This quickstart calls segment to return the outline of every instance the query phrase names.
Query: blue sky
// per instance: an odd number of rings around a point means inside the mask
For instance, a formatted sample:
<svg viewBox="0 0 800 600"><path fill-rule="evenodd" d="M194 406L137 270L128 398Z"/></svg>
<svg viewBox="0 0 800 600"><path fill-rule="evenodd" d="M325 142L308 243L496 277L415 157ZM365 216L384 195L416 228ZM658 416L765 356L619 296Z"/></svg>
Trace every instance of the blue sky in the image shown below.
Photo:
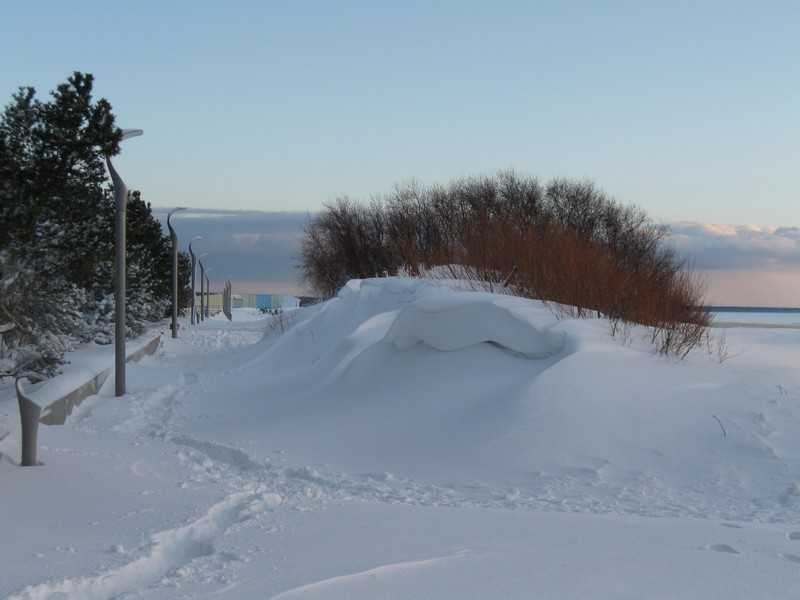
<svg viewBox="0 0 800 600"><path fill-rule="evenodd" d="M75 69L94 73L97 93L111 100L121 125L143 128L146 136L127 142L118 163L127 180L155 205L260 210L313 210L339 195L363 198L414 178L426 183L509 168L542 177L565 176L592 179L617 199L642 206L658 219L792 226L800 221L796 172L800 163L800 3L712 2L539 2L188 2L52 3L5 3L0 24L0 94L7 100L18 85L29 84L46 93Z"/></svg>

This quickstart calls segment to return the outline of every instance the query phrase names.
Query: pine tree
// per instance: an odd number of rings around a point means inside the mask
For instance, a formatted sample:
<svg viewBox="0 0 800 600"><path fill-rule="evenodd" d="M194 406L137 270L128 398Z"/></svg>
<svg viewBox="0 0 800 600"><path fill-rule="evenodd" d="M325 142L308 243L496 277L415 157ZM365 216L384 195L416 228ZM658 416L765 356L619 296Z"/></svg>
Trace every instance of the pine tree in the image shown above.
<svg viewBox="0 0 800 600"><path fill-rule="evenodd" d="M0 323L15 323L12 331L5 334L0 356L0 375L19 371L23 362L40 372L52 372L66 349L81 341L110 342L113 319L114 205L103 156L117 154L122 131L115 127L111 105L104 98L96 101L92 98L93 75L76 72L52 92L49 101L37 100L34 88L22 87L0 116ZM140 333L149 321L164 317L171 298L171 269L169 241L139 192L132 193L128 205L128 299L127 326L129 334Z"/></svg>

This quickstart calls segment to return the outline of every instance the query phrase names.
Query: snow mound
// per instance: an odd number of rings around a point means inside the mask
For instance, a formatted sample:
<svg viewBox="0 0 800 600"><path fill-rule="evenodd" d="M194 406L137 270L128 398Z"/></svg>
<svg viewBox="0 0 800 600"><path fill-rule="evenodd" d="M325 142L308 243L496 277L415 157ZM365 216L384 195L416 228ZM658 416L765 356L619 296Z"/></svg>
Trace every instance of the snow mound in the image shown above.
<svg viewBox="0 0 800 600"><path fill-rule="evenodd" d="M529 358L544 358L558 353L564 349L564 335L555 333L536 326L522 313L502 304L499 297L487 294L467 292L453 292L446 295L435 295L431 297L423 297L400 311L383 340L392 343L400 350L407 349L419 343L423 343L435 349L443 351L456 351L481 343L489 342Z"/></svg>
<svg viewBox="0 0 800 600"><path fill-rule="evenodd" d="M785 332L777 353L775 333L769 335L769 365L738 359L734 368L716 363L702 352L681 362L655 355L644 330L634 329L627 344L611 337L605 319L558 319L542 301L464 290L445 282L388 278L350 281L333 300L293 312L291 322L274 330L230 367L241 380L241 393L227 388L218 395L239 396L241 415L229 429L262 441L265 449L288 448L300 463L324 463L334 470L395 473L397 480L448 486L417 489L418 483L394 484L392 493L446 505L521 506L562 510L618 511L654 515L783 520L800 506L794 482L800 481L800 453L787 440L798 438L800 422L783 417L797 333ZM472 480L488 486L480 498L458 499L461 485ZM765 377L763 368L787 365ZM748 349L758 340L747 336Z"/></svg>
<svg viewBox="0 0 800 600"><path fill-rule="evenodd" d="M316 371L315 379L330 381L361 355L387 345L402 354L417 346L445 352L463 351L476 346L498 347L524 358L546 358L562 352L568 339L565 333L551 331L560 323L542 303L514 297L455 289L447 283L398 278L350 280L333 299L321 304L301 309L273 319L271 333L264 337L259 356L247 364L261 364L268 372L299 373L310 367Z"/></svg>

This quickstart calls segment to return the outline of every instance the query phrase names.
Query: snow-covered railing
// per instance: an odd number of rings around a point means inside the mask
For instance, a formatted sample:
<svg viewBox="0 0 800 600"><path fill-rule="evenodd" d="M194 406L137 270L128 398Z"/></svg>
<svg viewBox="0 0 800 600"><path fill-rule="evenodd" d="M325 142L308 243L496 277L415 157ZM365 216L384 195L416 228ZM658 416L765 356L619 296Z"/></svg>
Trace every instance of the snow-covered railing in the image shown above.
<svg viewBox="0 0 800 600"><path fill-rule="evenodd" d="M82 382L75 386L75 376L59 381L59 377L49 380L41 387L31 392L26 391L18 379L16 387L21 423L21 466L31 466L36 464L38 424L53 425L62 425L75 408L86 398L97 393L113 371L113 365L96 372L89 372ZM126 362L136 362L148 355L155 353L161 342L161 334L132 350L126 358Z"/></svg>

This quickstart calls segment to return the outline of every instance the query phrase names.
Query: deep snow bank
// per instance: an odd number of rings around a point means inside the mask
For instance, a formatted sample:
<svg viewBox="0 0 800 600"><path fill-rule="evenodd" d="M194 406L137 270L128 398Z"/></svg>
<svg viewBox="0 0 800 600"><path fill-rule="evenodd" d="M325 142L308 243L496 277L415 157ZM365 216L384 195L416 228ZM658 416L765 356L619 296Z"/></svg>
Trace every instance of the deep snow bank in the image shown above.
<svg viewBox="0 0 800 600"><path fill-rule="evenodd" d="M554 355L564 348L564 336L538 327L527 318L523 310L514 311L509 305L513 305L513 300L501 298L489 294L465 292L454 292L423 297L400 310L384 340L392 343L400 350L407 349L418 343L424 343L433 348L444 351L460 350L479 343L491 342L529 358L541 358Z"/></svg>
<svg viewBox="0 0 800 600"><path fill-rule="evenodd" d="M459 350L487 342L530 358L549 357L563 350L565 334L549 331L559 321L540 303L507 296L455 290L445 284L402 278L381 279L355 280L348 282L333 300L283 316L290 331L278 339L267 338L266 343L281 349L271 349L271 360L278 360L281 366L294 369L307 362L308 357L314 357L314 362L338 351L384 342L390 343L400 350L406 350L419 343L441 351Z"/></svg>
<svg viewBox="0 0 800 600"><path fill-rule="evenodd" d="M800 385L795 372L781 367L767 371L758 357L732 346L735 358L721 365L701 351L682 362L656 355L635 330L630 345L610 337L605 320L558 319L543 303L520 298L455 290L443 283L390 278L352 281L331 301L293 312L279 328L274 321L263 341L229 359L238 381L218 390L219 397L232 398L237 409L219 419L196 423L216 439L251 439L260 453L286 449L299 464L325 464L335 469L453 483L450 492L425 488L430 502L461 503L447 496L470 480L490 481L493 490L479 504L672 515L743 517L763 520L782 519L800 507L800 420L786 404ZM784 343L787 348L800 341L798 333L786 330ZM790 364L794 359L783 357L773 365Z"/></svg>

